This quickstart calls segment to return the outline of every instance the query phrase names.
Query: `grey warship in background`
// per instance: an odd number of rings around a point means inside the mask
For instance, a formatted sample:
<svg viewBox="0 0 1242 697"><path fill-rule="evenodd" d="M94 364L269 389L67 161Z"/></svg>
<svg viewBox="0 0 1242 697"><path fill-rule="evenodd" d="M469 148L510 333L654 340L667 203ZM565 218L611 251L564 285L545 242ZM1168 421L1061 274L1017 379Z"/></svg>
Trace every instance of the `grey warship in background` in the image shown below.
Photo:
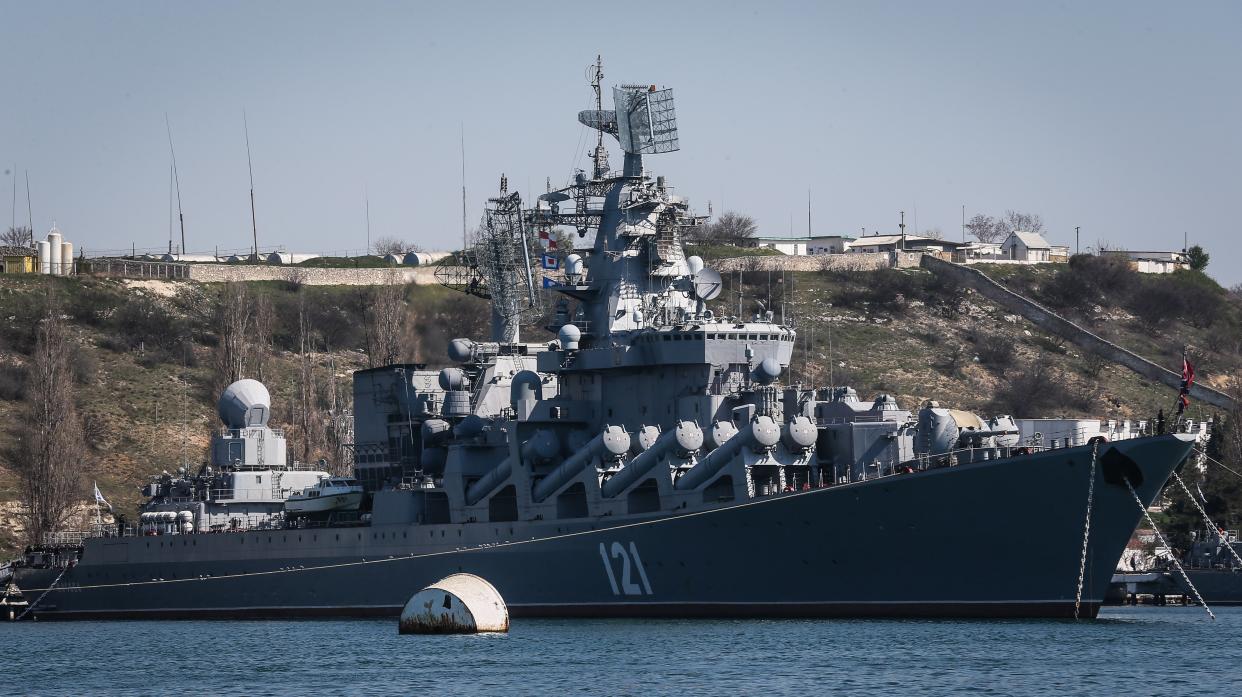
<svg viewBox="0 0 1242 697"><path fill-rule="evenodd" d="M863 402L851 389L783 385L797 334L768 312L742 318L708 306L720 291L721 276L682 251L681 235L699 221L665 181L644 169L643 156L678 150L672 91L624 84L612 90L616 109L582 112L578 120L600 132L591 170L525 208L515 192L490 199L478 242L464 265L443 270L445 283L491 300L494 334L490 341L453 340L449 355L459 366L433 372L418 365L394 365L355 373L355 478L366 490L362 511L317 519L284 515L285 480L310 480L270 450L284 445L266 422L267 394L249 382L229 388L220 407L226 427L213 446L214 469L160 479L138 529L89 538L51 562L18 568L18 580L39 618L197 617L395 615L417 590L453 572L477 573L499 589L514 616L899 616L1066 617L1074 615L1090 480L1095 474L1081 613L1095 617L1115 566L1141 514L1126 481L1148 505L1192 448L1192 437L1176 434L1070 447L1022 446L1011 418L986 419L929 403L913 413L886 396ZM536 238L561 227L574 228L589 250L540 265ZM542 285L562 296L549 314L552 341L522 343L520 321L540 309ZM610 171L603 135L615 136L624 152L621 171Z"/></svg>

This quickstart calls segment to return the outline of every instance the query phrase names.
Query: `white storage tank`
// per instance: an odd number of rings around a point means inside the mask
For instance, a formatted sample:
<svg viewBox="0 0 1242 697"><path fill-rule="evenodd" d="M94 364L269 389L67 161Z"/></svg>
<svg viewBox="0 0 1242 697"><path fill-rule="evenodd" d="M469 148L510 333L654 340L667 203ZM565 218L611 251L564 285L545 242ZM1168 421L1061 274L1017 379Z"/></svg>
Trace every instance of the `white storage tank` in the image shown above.
<svg viewBox="0 0 1242 697"><path fill-rule="evenodd" d="M61 275L68 275L72 274L73 268L73 253L74 255L73 243L66 241L61 243L61 258L62 264L61 271Z"/></svg>
<svg viewBox="0 0 1242 697"><path fill-rule="evenodd" d="M57 228L53 227L47 236L47 240L50 258L49 257L50 267L48 273L55 275L60 275L61 271L62 235Z"/></svg>
<svg viewBox="0 0 1242 697"><path fill-rule="evenodd" d="M267 263L271 265L285 265L298 264L313 259L317 258L321 255L316 254L306 253L273 252L266 257Z"/></svg>
<svg viewBox="0 0 1242 697"><path fill-rule="evenodd" d="M37 241L36 245L38 253L39 264L38 273L47 274L51 274L50 255L50 244L46 241Z"/></svg>

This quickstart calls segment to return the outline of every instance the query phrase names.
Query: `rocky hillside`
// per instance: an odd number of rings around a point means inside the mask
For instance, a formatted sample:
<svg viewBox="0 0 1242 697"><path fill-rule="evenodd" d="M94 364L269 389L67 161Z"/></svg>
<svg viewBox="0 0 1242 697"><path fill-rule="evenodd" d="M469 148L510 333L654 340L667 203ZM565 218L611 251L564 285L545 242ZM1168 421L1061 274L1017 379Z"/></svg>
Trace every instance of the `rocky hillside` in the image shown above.
<svg viewBox="0 0 1242 697"><path fill-rule="evenodd" d="M26 380L39 319L52 307L69 323L75 347L72 378L86 446L79 468L84 494L94 479L117 508L133 510L141 483L151 474L201 462L213 427L215 394L224 381L221 362L222 300L254 306L256 339L248 352L245 372L266 382L274 397L274 419L288 429L293 457L306 460L325 454L299 426L302 375L310 374L315 386L312 401L323 408L348 409L351 370L367 366L375 347L369 321L379 289L263 283L236 285L2 276L0 288L0 440L0 504L6 512L0 531L0 556L17 548L21 533L14 507L20 489L12 458L21 422L27 417ZM963 408L1019 415L1148 418L1173 404L1174 392L1090 356L962 288L920 269L902 271L790 273L760 271L729 275L714 311L730 314L749 314L768 308L798 328L800 339L789 379L806 383L853 385L863 396L886 391L910 408L929 398ZM1120 344L1175 369L1183 344L1190 345L1203 379L1220 386L1242 366L1239 300L1200 274L1145 279L1118 269L1078 266L1033 269L998 267L989 271L1017 291L1035 297ZM453 336L484 336L488 323L486 303L433 285L400 287L400 360L446 365L445 343ZM534 320L523 336L552 338Z"/></svg>

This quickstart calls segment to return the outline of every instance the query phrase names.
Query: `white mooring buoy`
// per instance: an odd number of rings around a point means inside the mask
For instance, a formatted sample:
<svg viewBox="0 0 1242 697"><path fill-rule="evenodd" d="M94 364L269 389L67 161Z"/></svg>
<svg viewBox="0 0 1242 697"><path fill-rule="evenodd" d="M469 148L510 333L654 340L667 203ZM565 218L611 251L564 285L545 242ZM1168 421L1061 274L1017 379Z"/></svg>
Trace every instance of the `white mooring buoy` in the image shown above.
<svg viewBox="0 0 1242 697"><path fill-rule="evenodd" d="M507 608L499 592L486 579L467 573L457 573L449 576L419 591L406 604L400 616L399 634L445 634L491 632L508 632L509 620Z"/></svg>

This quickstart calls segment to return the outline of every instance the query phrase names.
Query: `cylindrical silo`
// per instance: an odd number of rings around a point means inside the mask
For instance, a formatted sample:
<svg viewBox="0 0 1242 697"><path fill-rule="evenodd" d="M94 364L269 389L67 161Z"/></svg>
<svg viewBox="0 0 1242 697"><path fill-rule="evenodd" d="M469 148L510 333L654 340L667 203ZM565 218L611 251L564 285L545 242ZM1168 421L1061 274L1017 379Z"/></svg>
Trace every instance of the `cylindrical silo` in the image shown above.
<svg viewBox="0 0 1242 697"><path fill-rule="evenodd" d="M71 275L73 268L73 243L66 241L61 243L61 258L62 264L61 275Z"/></svg>
<svg viewBox="0 0 1242 697"><path fill-rule="evenodd" d="M36 245L38 253L39 264L37 273L46 274L51 274L50 257L50 244L46 241L37 241Z"/></svg>
<svg viewBox="0 0 1242 697"><path fill-rule="evenodd" d="M47 236L50 258L50 269L48 273L55 275L61 275L61 269L62 235L54 226Z"/></svg>

